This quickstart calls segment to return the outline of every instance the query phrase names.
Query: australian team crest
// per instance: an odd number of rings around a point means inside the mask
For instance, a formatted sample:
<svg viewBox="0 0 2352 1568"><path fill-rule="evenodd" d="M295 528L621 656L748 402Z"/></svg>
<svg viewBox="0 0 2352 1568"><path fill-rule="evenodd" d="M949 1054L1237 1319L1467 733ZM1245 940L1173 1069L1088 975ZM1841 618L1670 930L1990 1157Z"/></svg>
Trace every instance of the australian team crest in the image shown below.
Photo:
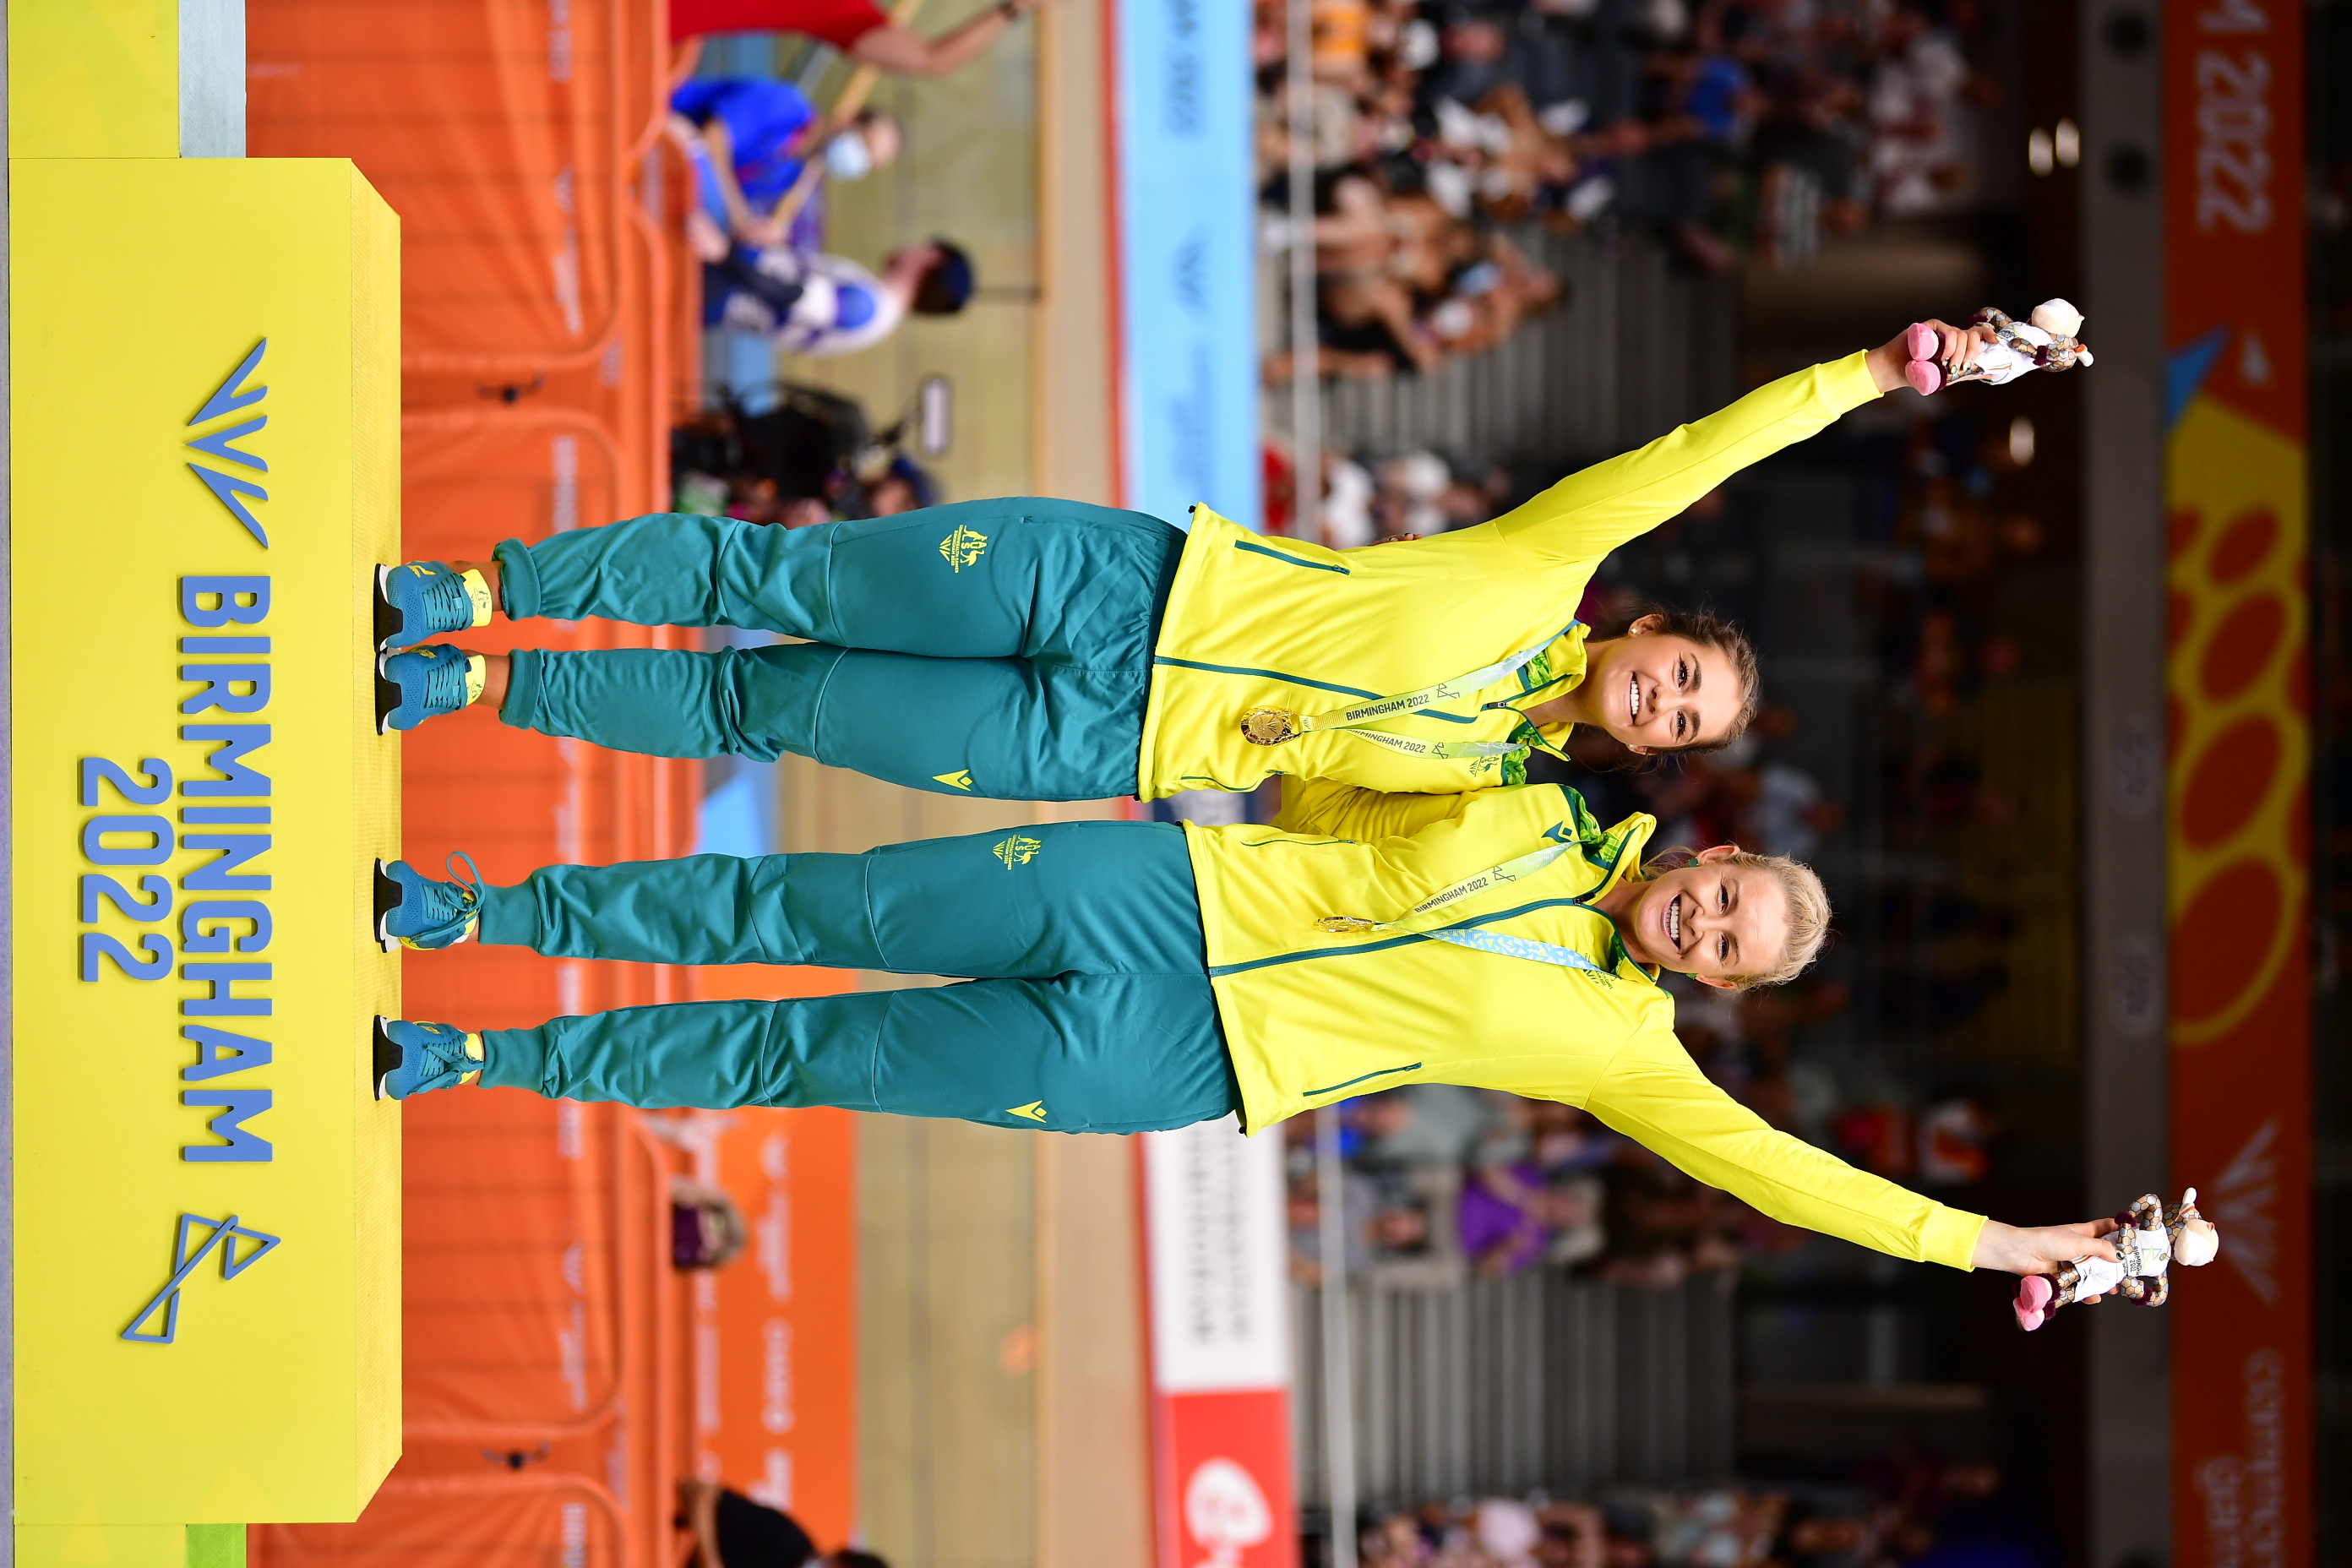
<svg viewBox="0 0 2352 1568"><path fill-rule="evenodd" d="M1009 871L1016 866L1029 864L1042 848L1042 842L1034 838L1014 834L994 846L993 852Z"/></svg>
<svg viewBox="0 0 2352 1568"><path fill-rule="evenodd" d="M940 552L956 574L975 563L984 553L990 542L988 537L970 528L960 525L939 544Z"/></svg>

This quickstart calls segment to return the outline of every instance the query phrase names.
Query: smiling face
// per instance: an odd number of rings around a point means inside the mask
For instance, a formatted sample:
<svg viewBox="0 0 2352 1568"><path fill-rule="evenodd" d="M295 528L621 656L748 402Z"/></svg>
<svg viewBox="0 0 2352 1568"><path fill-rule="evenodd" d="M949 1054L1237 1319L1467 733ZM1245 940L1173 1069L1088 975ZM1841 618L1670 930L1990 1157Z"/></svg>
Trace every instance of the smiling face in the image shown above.
<svg viewBox="0 0 2352 1568"><path fill-rule="evenodd" d="M1635 961L1688 973L1706 984L1724 987L1773 969L1789 952L1791 920L1787 891L1780 877L1766 868L1735 862L1733 847L1719 846L1702 851L1696 862L1640 884L1628 908L1615 920L1622 941Z"/></svg>
<svg viewBox="0 0 2352 1568"><path fill-rule="evenodd" d="M1725 649L1662 630L1663 617L1653 615L1633 622L1625 637L1588 644L1588 667L1582 685L1588 706L1609 733L1633 750L1643 754L1727 741L1748 698L1736 664Z"/></svg>

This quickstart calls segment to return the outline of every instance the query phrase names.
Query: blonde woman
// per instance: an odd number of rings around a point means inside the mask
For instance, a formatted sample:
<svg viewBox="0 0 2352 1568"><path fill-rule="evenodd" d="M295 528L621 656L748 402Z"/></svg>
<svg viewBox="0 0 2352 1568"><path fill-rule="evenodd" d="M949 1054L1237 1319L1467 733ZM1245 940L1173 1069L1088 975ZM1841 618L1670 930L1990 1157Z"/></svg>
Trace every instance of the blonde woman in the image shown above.
<svg viewBox="0 0 2352 1568"><path fill-rule="evenodd" d="M379 1093L396 1098L479 1084L644 1106L821 1105L1070 1131L1135 1131L1237 1115L1248 1131L1360 1093L1415 1082L1455 1082L1569 1102L1772 1216L1909 1258L2034 1274L2102 1248L2097 1225L2021 1232L1904 1190L1768 1126L1703 1076L1676 1040L1661 967L1730 988L1791 978L1818 952L1829 914L1819 880L1804 867L1723 847L1644 860L1653 820L1637 815L1604 831L1571 790L1538 784L1411 797L1318 781L1291 790L1280 827L1084 821L887 847L859 855L709 856L609 867L546 867L513 888L427 879L397 862L381 879L376 935L427 951L474 940L557 955L684 963L811 964L975 978L942 987L786 1000L709 1002L627 1008L508 1031L383 1019L377 1034Z"/></svg>

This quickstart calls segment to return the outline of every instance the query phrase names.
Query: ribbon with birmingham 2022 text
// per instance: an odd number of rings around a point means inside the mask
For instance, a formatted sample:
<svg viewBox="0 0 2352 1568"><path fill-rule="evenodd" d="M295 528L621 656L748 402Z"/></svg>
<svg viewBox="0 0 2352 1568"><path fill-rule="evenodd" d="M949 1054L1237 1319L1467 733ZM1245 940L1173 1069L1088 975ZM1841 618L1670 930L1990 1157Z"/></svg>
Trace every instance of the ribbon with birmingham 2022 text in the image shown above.
<svg viewBox="0 0 2352 1568"><path fill-rule="evenodd" d="M1239 726L1252 744L1276 745L1310 732L1348 732L1408 756L1439 759L1493 756L1517 752L1525 748L1515 742L1427 741L1368 727L1379 720L1414 713L1441 702L1468 697L1525 667L1577 624L1572 622L1559 633L1495 663L1412 692L1381 698L1348 708L1310 715L1274 707L1258 707L1244 714Z"/></svg>

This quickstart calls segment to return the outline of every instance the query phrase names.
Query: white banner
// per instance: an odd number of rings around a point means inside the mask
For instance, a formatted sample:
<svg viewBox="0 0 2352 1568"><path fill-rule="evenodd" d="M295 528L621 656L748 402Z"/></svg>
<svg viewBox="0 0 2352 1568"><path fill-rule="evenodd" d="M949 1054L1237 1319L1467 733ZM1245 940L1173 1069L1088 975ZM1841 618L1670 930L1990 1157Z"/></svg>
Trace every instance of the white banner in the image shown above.
<svg viewBox="0 0 2352 1568"><path fill-rule="evenodd" d="M1164 1394L1286 1388L1291 1380L1286 1317L1282 1142L1277 1135L1245 1140L1232 1119L1143 1136L1155 1390Z"/></svg>

